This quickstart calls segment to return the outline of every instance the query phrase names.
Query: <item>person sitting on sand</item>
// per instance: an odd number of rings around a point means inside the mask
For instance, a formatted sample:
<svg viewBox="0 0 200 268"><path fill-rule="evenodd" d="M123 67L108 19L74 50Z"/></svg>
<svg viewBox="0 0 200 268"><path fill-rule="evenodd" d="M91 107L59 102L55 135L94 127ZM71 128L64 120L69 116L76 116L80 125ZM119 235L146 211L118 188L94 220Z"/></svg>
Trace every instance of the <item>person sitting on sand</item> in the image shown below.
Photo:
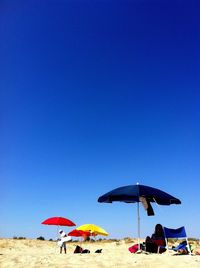
<svg viewBox="0 0 200 268"><path fill-rule="evenodd" d="M195 248L194 249L192 252L193 253L196 255L200 255L200 246L198 246Z"/></svg>
<svg viewBox="0 0 200 268"><path fill-rule="evenodd" d="M158 249L159 249L159 253L162 253L167 250L164 248L166 245L164 234L163 228L161 224L156 224L154 233L153 233L151 237L147 236L146 239L145 243L146 249L147 252L156 253L158 253ZM160 247L161 246L163 247Z"/></svg>
<svg viewBox="0 0 200 268"><path fill-rule="evenodd" d="M85 243L87 241L90 241L90 237L88 236L87 235L84 239Z"/></svg>
<svg viewBox="0 0 200 268"><path fill-rule="evenodd" d="M191 250L192 254L199 255L200 255L200 240L198 241L195 242L197 243L193 243L189 246L191 246Z"/></svg>

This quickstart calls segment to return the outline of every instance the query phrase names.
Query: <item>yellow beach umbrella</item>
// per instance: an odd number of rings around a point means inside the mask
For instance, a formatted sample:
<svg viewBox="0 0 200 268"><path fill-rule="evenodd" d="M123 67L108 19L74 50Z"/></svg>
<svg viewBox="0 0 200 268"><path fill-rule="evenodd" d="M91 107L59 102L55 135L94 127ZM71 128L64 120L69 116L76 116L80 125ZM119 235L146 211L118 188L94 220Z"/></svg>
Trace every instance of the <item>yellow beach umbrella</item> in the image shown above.
<svg viewBox="0 0 200 268"><path fill-rule="evenodd" d="M107 236L109 235L104 229L96 225L92 224L86 224L82 225L75 229L78 229L76 230L88 231L92 234Z"/></svg>

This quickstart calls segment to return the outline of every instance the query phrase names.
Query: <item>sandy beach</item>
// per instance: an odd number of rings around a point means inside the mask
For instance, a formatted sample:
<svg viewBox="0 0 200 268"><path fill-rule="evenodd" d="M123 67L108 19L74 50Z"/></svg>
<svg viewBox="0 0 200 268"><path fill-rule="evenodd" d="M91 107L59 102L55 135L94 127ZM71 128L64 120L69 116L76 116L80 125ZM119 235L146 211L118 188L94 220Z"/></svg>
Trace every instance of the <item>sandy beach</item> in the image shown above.
<svg viewBox="0 0 200 268"><path fill-rule="evenodd" d="M0 266L3 268L14 267L18 268L19 267L64 267L70 268L77 267L85 268L92 267L96 268L105 267L123 267L152 268L162 267L164 268L173 267L183 268L187 267L200 268L200 256L192 256L186 255L178 256L174 256L167 254L132 254L128 251L128 247L134 243L128 243L123 240L116 242L106 242L100 241L82 243L81 246L90 250L90 254L74 254L73 252L76 245L81 243L71 242L67 244L67 254L59 254L59 248L56 242L24 239L26 240L10 239L0 239ZM99 254L95 253L95 250L102 248L102 253Z"/></svg>

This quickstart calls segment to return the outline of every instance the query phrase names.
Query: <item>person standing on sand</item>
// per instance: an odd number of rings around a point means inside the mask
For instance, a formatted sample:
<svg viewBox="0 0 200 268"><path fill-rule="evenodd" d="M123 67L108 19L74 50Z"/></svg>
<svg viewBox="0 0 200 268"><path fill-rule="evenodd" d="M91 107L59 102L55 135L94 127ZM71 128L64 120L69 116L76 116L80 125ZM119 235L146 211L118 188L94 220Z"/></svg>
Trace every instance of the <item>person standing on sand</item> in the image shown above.
<svg viewBox="0 0 200 268"><path fill-rule="evenodd" d="M66 234L63 230L59 230L60 238L59 244L60 248L60 255L62 253L62 249L64 249L64 253L66 254L67 249L66 251L66 246L67 238L66 240L67 236Z"/></svg>

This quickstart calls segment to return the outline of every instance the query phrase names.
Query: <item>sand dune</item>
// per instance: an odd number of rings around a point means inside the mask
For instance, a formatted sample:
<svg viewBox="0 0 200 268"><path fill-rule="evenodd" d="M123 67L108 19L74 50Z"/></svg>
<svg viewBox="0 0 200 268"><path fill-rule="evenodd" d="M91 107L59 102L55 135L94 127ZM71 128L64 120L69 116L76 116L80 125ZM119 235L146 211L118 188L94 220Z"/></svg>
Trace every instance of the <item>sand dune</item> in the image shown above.
<svg viewBox="0 0 200 268"><path fill-rule="evenodd" d="M128 247L134 243L127 243L123 240L119 242L99 242L97 241L93 243L90 242L82 243L82 247L90 250L90 254L75 254L73 253L75 246L79 243L75 242L71 242L67 244L67 254L60 254L59 249L56 242L24 239L26 240L10 239L0 239L0 267L4 268L13 267L17 268L20 267L31 267L37 268L42 267L77 268L75 267L85 268L122 267L127 268L131 267L144 268L154 268L172 268L176 267L181 268L191 267L196 268L200 268L200 256L192 256L186 255L178 256L174 256L167 254L132 254L128 251ZM94 253L99 247L103 249L101 254Z"/></svg>

